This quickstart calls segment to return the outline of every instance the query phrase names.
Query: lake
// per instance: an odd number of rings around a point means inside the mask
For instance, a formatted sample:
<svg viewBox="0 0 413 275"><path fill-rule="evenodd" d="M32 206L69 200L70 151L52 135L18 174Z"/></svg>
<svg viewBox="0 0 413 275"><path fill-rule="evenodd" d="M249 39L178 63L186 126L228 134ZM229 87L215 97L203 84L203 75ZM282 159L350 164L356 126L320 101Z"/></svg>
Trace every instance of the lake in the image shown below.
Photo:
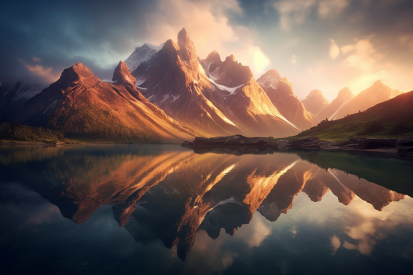
<svg viewBox="0 0 413 275"><path fill-rule="evenodd" d="M309 151L283 151L271 153L244 154L217 150L197 152L177 145L99 145L50 147L30 146L0 147L0 256L1 274L344 274L411 274L413 265L413 162L395 157L357 153Z"/></svg>

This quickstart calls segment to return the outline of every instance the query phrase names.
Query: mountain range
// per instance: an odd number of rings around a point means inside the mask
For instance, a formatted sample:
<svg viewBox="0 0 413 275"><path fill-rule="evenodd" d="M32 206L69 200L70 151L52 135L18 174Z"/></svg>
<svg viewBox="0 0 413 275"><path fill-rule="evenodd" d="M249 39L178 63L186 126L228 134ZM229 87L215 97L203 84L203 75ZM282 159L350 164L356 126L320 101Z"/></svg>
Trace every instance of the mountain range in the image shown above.
<svg viewBox="0 0 413 275"><path fill-rule="evenodd" d="M333 121L325 120L315 126L299 134L299 136L317 136L324 139L344 139L353 136L363 136L386 137L390 136L397 137L410 137L413 133L413 91L402 93L395 97L380 103L363 111L358 112ZM376 82L373 86L359 94L348 103L341 109L349 110L358 106L366 106L361 104L366 97L373 93L376 87L383 91L389 96L391 96L390 89L380 82ZM344 114L340 109L338 113Z"/></svg>
<svg viewBox="0 0 413 275"><path fill-rule="evenodd" d="M71 138L120 142L178 142L198 136L210 137L232 135L285 137L295 135L316 125L324 119L337 119L359 111L363 111L372 106L398 95L399 91L393 90L379 81L355 97L349 89L345 88L339 92L337 98L330 103L322 94L321 90L314 90L302 101L294 94L292 84L275 70L269 70L256 81L250 68L238 62L233 54L223 59L217 51L213 51L204 59L198 57L195 46L184 27L178 34L177 43L170 39L157 46L146 44L137 48L125 61L121 61L115 69L112 82L105 82L96 77L85 65L78 63L64 70L58 80L45 89L32 85L21 83L12 84L4 83L0 86L0 122L11 122L43 127L62 132Z"/></svg>
<svg viewBox="0 0 413 275"><path fill-rule="evenodd" d="M320 90L315 90L311 91L307 98L302 101L305 107L321 121L326 119L331 120L336 120L355 113L364 111L380 103L391 99L403 93L402 91L392 89L386 85L381 80L377 80L372 86L364 90L355 96L347 87L340 90L336 98L331 103L325 98Z"/></svg>

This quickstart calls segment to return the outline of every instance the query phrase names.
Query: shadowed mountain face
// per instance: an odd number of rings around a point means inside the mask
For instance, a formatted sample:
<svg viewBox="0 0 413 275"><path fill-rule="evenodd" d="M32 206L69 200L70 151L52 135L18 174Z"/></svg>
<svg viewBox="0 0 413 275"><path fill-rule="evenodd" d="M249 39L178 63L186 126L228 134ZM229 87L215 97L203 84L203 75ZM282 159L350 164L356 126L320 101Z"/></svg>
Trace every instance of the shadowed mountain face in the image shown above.
<svg viewBox="0 0 413 275"><path fill-rule="evenodd" d="M141 142L176 142L193 137L191 132L166 115L163 111L150 103L135 87L136 81L129 71L126 65L121 61L114 72L113 83L106 83L97 78L87 67L80 63L64 70L59 80L31 98L22 105L22 112L17 112L13 118L9 120L19 123L26 123L30 125L49 127L63 132L70 136L74 136L94 138L116 141Z"/></svg>
<svg viewBox="0 0 413 275"><path fill-rule="evenodd" d="M326 120L324 119L332 120L335 118L342 108L354 98L354 94L347 88L343 88L345 89L340 90L336 98L327 106L319 112L317 116L319 120Z"/></svg>
<svg viewBox="0 0 413 275"><path fill-rule="evenodd" d="M395 97L401 94L401 92L397 90L394 90L384 84L378 79L372 86L365 90L361 92L350 101L346 104L335 114L330 119L339 119L351 114L364 111L373 106L379 103L386 101Z"/></svg>
<svg viewBox="0 0 413 275"><path fill-rule="evenodd" d="M314 115L307 111L302 102L295 96L292 88L292 84L288 82L286 78L281 78L277 70L269 70L257 80L257 81L264 90L270 99L273 104L283 116L299 128L303 130L307 129L317 124L318 120L316 119Z"/></svg>
<svg viewBox="0 0 413 275"><path fill-rule="evenodd" d="M12 121L21 111L22 106L30 99L41 92L43 89L41 86L28 84L19 82L14 84L8 83L2 83L0 86L0 122L8 121Z"/></svg>
<svg viewBox="0 0 413 275"><path fill-rule="evenodd" d="M164 43L161 49L149 52L145 62L141 62L142 58L134 58L143 46L133 54L126 61L130 69L135 68L131 73L137 80L138 88L148 100L165 111L169 115L184 125L192 129L199 135L208 136L243 134L248 136L257 135L280 137L291 135L300 131L282 116L263 90L255 81L249 67L243 66L231 55L222 62L218 52L212 52L205 60L201 60L197 57L195 47L186 30L182 29L178 34L178 43L169 40Z"/></svg>
<svg viewBox="0 0 413 275"><path fill-rule="evenodd" d="M302 102L307 110L313 114L317 116L323 109L327 107L330 103L323 95L321 91L319 90L313 89L309 94Z"/></svg>
<svg viewBox="0 0 413 275"><path fill-rule="evenodd" d="M307 152L293 153L279 153L263 155L199 154L178 147L168 146L120 146L94 147L0 148L0 172L2 176L0 186L4 182L20 182L57 206L63 216L81 224L103 205L112 205L114 216L119 225L123 227L139 242L146 243L159 239L168 249L177 246L178 257L185 259L194 243L198 231L205 231L211 238L216 239L223 228L227 234L234 235L241 226L249 224L257 210L268 220L273 222L294 207L294 198L303 191L313 203L321 201L330 190L340 204L349 205L356 196L367 202L380 211L392 202L403 199L404 195L375 184L375 179L383 181L384 177L379 176L381 170L371 169L371 174L356 169L361 166L356 162L349 162L341 167L333 166L325 168L322 162L326 157L318 157ZM404 177L408 178L406 166L411 164L400 161L397 165ZM390 165L394 160L377 160L383 167ZM390 180L384 183L389 187L401 187ZM358 162L370 160L358 157ZM340 156L344 161L348 156ZM320 162L320 166L312 164ZM402 189L411 193L410 189Z"/></svg>

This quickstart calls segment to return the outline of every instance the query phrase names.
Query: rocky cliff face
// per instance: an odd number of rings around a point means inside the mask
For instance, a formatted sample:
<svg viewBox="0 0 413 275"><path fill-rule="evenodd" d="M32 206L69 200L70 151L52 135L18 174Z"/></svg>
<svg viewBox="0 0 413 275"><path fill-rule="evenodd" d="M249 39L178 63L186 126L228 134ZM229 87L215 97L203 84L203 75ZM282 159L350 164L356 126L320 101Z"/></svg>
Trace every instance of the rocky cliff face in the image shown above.
<svg viewBox="0 0 413 275"><path fill-rule="evenodd" d="M307 99L302 100L302 102L307 110L313 114L317 116L324 108L328 106L330 102L325 98L320 90L312 90L306 98Z"/></svg>
<svg viewBox="0 0 413 275"><path fill-rule="evenodd" d="M234 55L229 56L222 62L219 55L216 51L212 51L205 60L201 61L201 66L202 64L206 75L217 84L232 88L245 84L250 80L252 76L252 72L248 66L244 66L236 60Z"/></svg>
<svg viewBox="0 0 413 275"><path fill-rule="evenodd" d="M318 121L313 114L309 113L306 109L301 101L295 96L292 88L292 84L285 78L281 78L277 70L269 70L262 76L257 80L268 96L273 104L284 117L300 129L304 130L316 125Z"/></svg>

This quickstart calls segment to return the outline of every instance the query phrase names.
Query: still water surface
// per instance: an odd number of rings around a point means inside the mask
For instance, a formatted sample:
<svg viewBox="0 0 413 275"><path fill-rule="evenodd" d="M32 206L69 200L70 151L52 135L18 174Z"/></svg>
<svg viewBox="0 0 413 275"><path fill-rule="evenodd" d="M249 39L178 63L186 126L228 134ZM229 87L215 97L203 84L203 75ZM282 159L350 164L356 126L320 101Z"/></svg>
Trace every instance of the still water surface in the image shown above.
<svg viewBox="0 0 413 275"><path fill-rule="evenodd" d="M191 150L171 145L118 145L112 146L56 147L0 147L0 274L347 274L411 274L413 266L413 198L413 162L405 160L380 156L325 152L279 152L271 154L227 154L220 152L208 152L196 153Z"/></svg>

